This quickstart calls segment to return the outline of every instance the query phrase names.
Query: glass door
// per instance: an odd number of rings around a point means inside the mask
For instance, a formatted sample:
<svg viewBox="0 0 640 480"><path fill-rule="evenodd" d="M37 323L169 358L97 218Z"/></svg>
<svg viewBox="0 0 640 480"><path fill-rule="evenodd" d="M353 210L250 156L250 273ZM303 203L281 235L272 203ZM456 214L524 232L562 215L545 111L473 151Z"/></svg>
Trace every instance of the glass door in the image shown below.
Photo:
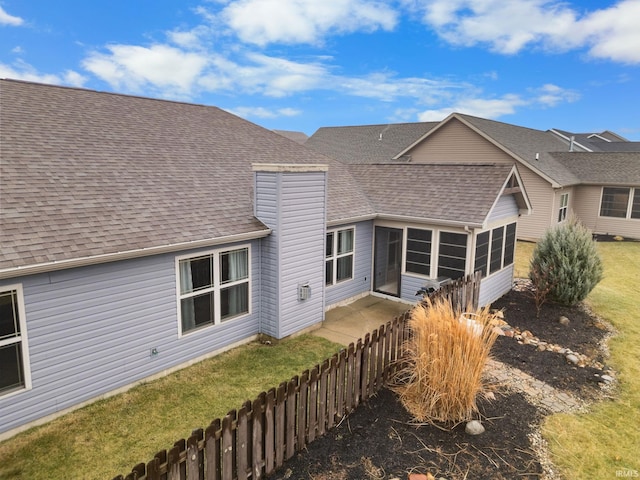
<svg viewBox="0 0 640 480"><path fill-rule="evenodd" d="M401 289L401 272L403 231L399 229L384 227L375 227L374 262L374 291L398 297L400 296Z"/></svg>

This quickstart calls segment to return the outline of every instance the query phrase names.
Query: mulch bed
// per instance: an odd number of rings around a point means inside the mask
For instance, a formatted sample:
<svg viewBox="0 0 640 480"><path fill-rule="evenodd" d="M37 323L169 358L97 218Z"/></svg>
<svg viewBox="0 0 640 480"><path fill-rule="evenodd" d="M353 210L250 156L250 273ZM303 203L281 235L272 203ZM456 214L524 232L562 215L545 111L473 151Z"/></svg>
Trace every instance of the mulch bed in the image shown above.
<svg viewBox="0 0 640 480"><path fill-rule="evenodd" d="M480 418L487 431L477 437L466 434L464 424L447 428L426 424L416 424L391 391L383 390L342 421L338 426L297 454L271 477L278 480L291 479L335 480L392 479L406 480L410 473L431 473L437 479L538 479L545 476L537 448L532 442L532 437L543 417L543 412L529 403L523 395L510 392L497 393L495 400L479 400ZM600 347L604 339L609 333L605 325L582 307L569 308L551 304L544 305L538 318L531 295L525 291L512 291L492 306L504 311L505 321L523 331L528 330L545 342L559 344L603 363L606 359ZM610 372L594 368L570 366L562 354L537 350L534 346L519 344L515 338L499 337L492 351L493 357L553 386L582 398L599 399L602 395L597 375ZM557 321L561 315L570 319L569 325L561 325Z"/></svg>

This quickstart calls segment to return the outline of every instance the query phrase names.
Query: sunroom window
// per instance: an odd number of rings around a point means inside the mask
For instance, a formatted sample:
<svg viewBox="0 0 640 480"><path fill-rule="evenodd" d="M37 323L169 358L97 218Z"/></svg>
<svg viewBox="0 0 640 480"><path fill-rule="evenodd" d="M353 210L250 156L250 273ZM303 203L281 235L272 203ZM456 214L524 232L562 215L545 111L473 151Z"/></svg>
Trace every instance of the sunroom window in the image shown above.
<svg viewBox="0 0 640 480"><path fill-rule="evenodd" d="M514 263L514 257L516 237L516 223L512 223L508 225L495 228L489 231L479 233L476 238L476 243L474 271L481 271L483 277L496 272Z"/></svg>
<svg viewBox="0 0 640 480"><path fill-rule="evenodd" d="M232 250L221 250L193 257L178 259L179 281L180 321L182 334L204 326L217 324L249 312L249 289L250 285L249 258L249 246Z"/></svg>
<svg viewBox="0 0 640 480"><path fill-rule="evenodd" d="M467 245L467 235L448 232L440 232L438 260L438 277L442 276L454 279L464 277L465 273Z"/></svg>
<svg viewBox="0 0 640 480"><path fill-rule="evenodd" d="M426 276L430 276L431 264L432 236L432 231L420 229L407 228L407 240L405 268L406 272L418 274Z"/></svg>

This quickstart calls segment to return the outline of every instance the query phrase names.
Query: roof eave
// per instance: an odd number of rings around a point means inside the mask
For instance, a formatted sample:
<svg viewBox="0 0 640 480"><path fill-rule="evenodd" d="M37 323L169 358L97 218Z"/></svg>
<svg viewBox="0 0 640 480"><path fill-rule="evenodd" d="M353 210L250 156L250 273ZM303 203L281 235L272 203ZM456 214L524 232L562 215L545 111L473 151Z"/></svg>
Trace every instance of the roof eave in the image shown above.
<svg viewBox="0 0 640 480"><path fill-rule="evenodd" d="M9 268L0 270L0 280L17 277L37 274L60 270L87 266L142 257L193 249L216 246L226 244L252 240L265 237L272 233L272 229L266 229L233 235L180 243L159 246L106 254L77 258Z"/></svg>

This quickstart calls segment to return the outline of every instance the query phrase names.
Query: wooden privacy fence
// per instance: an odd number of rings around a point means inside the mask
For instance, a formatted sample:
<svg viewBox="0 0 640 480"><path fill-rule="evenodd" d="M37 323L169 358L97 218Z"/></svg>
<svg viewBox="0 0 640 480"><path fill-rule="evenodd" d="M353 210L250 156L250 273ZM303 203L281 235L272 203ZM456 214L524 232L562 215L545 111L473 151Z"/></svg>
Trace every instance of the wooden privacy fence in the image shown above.
<svg viewBox="0 0 640 480"><path fill-rule="evenodd" d="M479 304L479 294L482 275L481 271L478 271L473 274L457 279L445 285L438 290L430 294L429 297L432 301L440 299L444 299L450 301L454 309L458 309L464 312L477 309Z"/></svg>
<svg viewBox="0 0 640 480"><path fill-rule="evenodd" d="M341 351L329 359L274 389L261 393L253 402L247 401L240 410L233 410L222 419L216 419L205 429L195 430L189 438L180 440L170 449L159 452L150 462L136 465L127 476L118 475L114 480L257 480L273 473L297 452L335 426L363 402L383 388L401 365L403 345L409 334L406 324L411 312L406 312ZM432 299L447 298L454 302L464 302L465 310L477 301L476 277L470 276L461 281L457 281L430 295Z"/></svg>

